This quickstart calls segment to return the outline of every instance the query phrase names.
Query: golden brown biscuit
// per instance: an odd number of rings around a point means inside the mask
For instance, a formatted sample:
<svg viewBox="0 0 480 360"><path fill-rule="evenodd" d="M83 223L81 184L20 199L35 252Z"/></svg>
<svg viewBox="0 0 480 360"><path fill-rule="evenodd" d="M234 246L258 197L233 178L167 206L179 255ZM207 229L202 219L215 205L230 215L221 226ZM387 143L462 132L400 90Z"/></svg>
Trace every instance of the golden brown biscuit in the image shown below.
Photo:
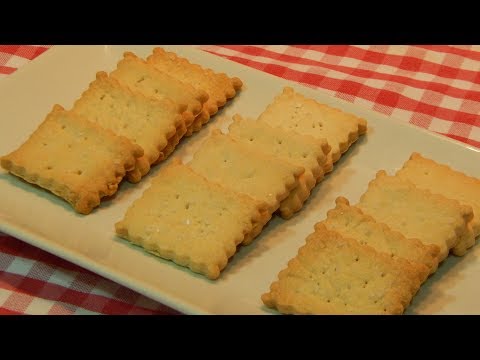
<svg viewBox="0 0 480 360"><path fill-rule="evenodd" d="M118 235L142 247L156 255L187 267L212 279L216 279L228 263L228 259L235 254L237 247L253 229L253 224L258 223L265 205L243 194L238 194L216 184L211 183L178 161L174 161L167 167L162 169L152 182L152 186L144 192L143 196L134 202L127 211L123 220L116 224L116 230Z"/></svg>
<svg viewBox="0 0 480 360"><path fill-rule="evenodd" d="M13 174L50 191L70 203L77 212L87 214L99 205L101 197L113 195L117 191L118 185L126 173L135 167L136 159L144 155L141 147L132 143L124 137L119 136L65 110L59 105L55 105L46 118L29 138L26 142L13 152L1 158L1 166Z"/></svg>
<svg viewBox="0 0 480 360"><path fill-rule="evenodd" d="M460 256L465 254L469 248L475 244L475 237L480 235L480 180L466 175L460 172L454 170L447 166L426 158L417 153L413 153L410 158L396 174L399 178L410 181L419 188L430 190L431 192L441 194L447 198L454 199L465 205L471 206L473 210L474 216L471 222L471 231L463 237L462 241L458 245L453 248L452 252L456 255Z"/></svg>
<svg viewBox="0 0 480 360"><path fill-rule="evenodd" d="M357 241L342 236L338 233L319 226L315 233L309 235L306 240L306 244L299 249L298 253L278 275L278 280L271 285L270 291L261 297L265 305L287 314L402 314L419 288L423 274L416 269L383 253L379 253L367 245L360 245Z"/></svg>
<svg viewBox="0 0 480 360"><path fill-rule="evenodd" d="M353 115L320 103L314 100L297 93L291 87L285 87L282 93L275 98L274 100L259 117L258 119L266 122L272 126L277 126L319 139L326 139L331 148L324 170L328 172L332 170L332 165L339 160L342 153L346 152L351 145L358 139L359 135L366 133L367 129L367 124L365 120Z"/></svg>

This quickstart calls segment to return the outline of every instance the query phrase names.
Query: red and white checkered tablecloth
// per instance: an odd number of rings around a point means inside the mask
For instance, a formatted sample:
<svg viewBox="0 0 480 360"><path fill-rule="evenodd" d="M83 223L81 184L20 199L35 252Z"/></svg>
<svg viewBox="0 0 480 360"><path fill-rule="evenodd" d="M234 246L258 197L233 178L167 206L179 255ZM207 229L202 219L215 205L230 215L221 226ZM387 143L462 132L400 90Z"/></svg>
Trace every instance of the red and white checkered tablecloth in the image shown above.
<svg viewBox="0 0 480 360"><path fill-rule="evenodd" d="M480 148L480 46L326 46L301 45L297 46L200 46L205 51L286 79L295 81L313 88L322 88L334 96L363 106ZM0 314L176 314L176 312L121 286L9 236L0 234ZM48 46L13 46L0 46L0 79L7 76L48 50Z"/></svg>

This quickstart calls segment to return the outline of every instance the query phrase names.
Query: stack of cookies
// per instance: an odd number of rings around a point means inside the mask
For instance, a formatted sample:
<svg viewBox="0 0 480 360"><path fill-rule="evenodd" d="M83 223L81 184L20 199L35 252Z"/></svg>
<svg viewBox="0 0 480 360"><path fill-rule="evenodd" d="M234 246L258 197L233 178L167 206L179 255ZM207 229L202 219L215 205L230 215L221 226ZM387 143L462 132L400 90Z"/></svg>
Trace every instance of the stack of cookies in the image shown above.
<svg viewBox="0 0 480 360"><path fill-rule="evenodd" d="M200 129L243 85L241 81L188 62L175 54L156 48L146 61L128 51L112 73L99 72L88 88L68 111L57 104L41 125L19 149L1 158L1 166L13 174L50 191L68 201L78 213L87 214L99 205L102 197L114 194L123 178L133 183L139 182L149 171L151 166L164 160L172 153L182 137Z"/></svg>
<svg viewBox="0 0 480 360"><path fill-rule="evenodd" d="M414 152L394 176L387 175L385 171L379 171L356 206L351 206L347 199L341 197L336 200L336 207L328 212L326 219L315 225L315 232L307 237L306 243L297 254L279 274L278 279L271 286L270 291L262 296L263 303L284 313L317 314L402 314L423 282L437 270L438 265L451 253L461 257L474 245L476 236L480 235L480 181L420 155Z"/></svg>
<svg viewBox="0 0 480 360"><path fill-rule="evenodd" d="M227 264L228 259L235 254L237 245L251 243L277 211L286 220L300 210L310 194L313 187L323 179L325 173L332 170L333 165L358 137L366 132L366 121L306 98L287 87L255 121L235 115L227 135L215 129L186 166L178 162L161 170L151 187L128 209L124 219L116 224L116 231L121 236L153 253L187 267L212 279L216 279ZM236 203L228 200L237 198Z"/></svg>

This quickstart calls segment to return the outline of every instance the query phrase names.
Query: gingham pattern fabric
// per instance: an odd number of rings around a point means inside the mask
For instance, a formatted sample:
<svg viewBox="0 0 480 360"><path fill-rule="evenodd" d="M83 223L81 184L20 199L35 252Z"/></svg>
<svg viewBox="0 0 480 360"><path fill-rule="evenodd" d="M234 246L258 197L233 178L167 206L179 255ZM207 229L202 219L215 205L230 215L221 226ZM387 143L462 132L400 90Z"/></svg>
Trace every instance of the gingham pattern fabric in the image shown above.
<svg viewBox="0 0 480 360"><path fill-rule="evenodd" d="M315 88L322 89L331 95L432 131L480 148L480 46L323 46L301 45L297 46L200 46L203 50L262 71ZM172 310L123 287L42 251L11 237L0 235L0 313L11 314L176 314ZM47 50L49 46L0 46L0 80Z"/></svg>

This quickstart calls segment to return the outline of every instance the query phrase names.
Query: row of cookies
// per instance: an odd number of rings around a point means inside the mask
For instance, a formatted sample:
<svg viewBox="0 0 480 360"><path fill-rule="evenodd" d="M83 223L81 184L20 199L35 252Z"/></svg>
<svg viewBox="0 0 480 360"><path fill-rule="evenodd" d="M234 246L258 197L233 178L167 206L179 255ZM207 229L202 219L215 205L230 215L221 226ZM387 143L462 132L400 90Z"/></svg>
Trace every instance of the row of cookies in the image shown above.
<svg viewBox="0 0 480 360"><path fill-rule="evenodd" d="M13 174L49 190L69 202L77 212L87 214L99 205L102 197L114 194L123 178L133 183L140 181L149 171L151 166L167 158L173 151L183 136L189 136L200 129L228 100L234 97L243 84L240 80L191 63L173 53L156 48L146 61L127 51L111 73L99 72L70 110L57 105L25 143L16 150L1 158L1 166Z"/></svg>
<svg viewBox="0 0 480 360"><path fill-rule="evenodd" d="M149 189L127 211L123 219L115 225L118 235L161 257L172 260L212 279L217 279L239 244L247 245L259 234L275 212L287 219L301 209L315 185L323 179L325 173L332 170L333 164L366 129L365 120L306 98L287 87L266 109L257 120L244 119L239 115L235 115L226 135L214 129L187 165L176 162L160 172ZM238 198L237 203L226 201L232 198Z"/></svg>
<svg viewBox="0 0 480 360"><path fill-rule="evenodd" d="M462 257L475 243L475 237L480 235L480 181L414 152L394 176L387 175L385 171L379 171L356 206L351 206L347 199L341 197L336 200L336 207L328 212L326 219L315 225L315 232L307 237L306 243L297 254L279 274L278 279L271 286L270 291L261 297L265 304L284 313L402 314L422 284L451 253Z"/></svg>

